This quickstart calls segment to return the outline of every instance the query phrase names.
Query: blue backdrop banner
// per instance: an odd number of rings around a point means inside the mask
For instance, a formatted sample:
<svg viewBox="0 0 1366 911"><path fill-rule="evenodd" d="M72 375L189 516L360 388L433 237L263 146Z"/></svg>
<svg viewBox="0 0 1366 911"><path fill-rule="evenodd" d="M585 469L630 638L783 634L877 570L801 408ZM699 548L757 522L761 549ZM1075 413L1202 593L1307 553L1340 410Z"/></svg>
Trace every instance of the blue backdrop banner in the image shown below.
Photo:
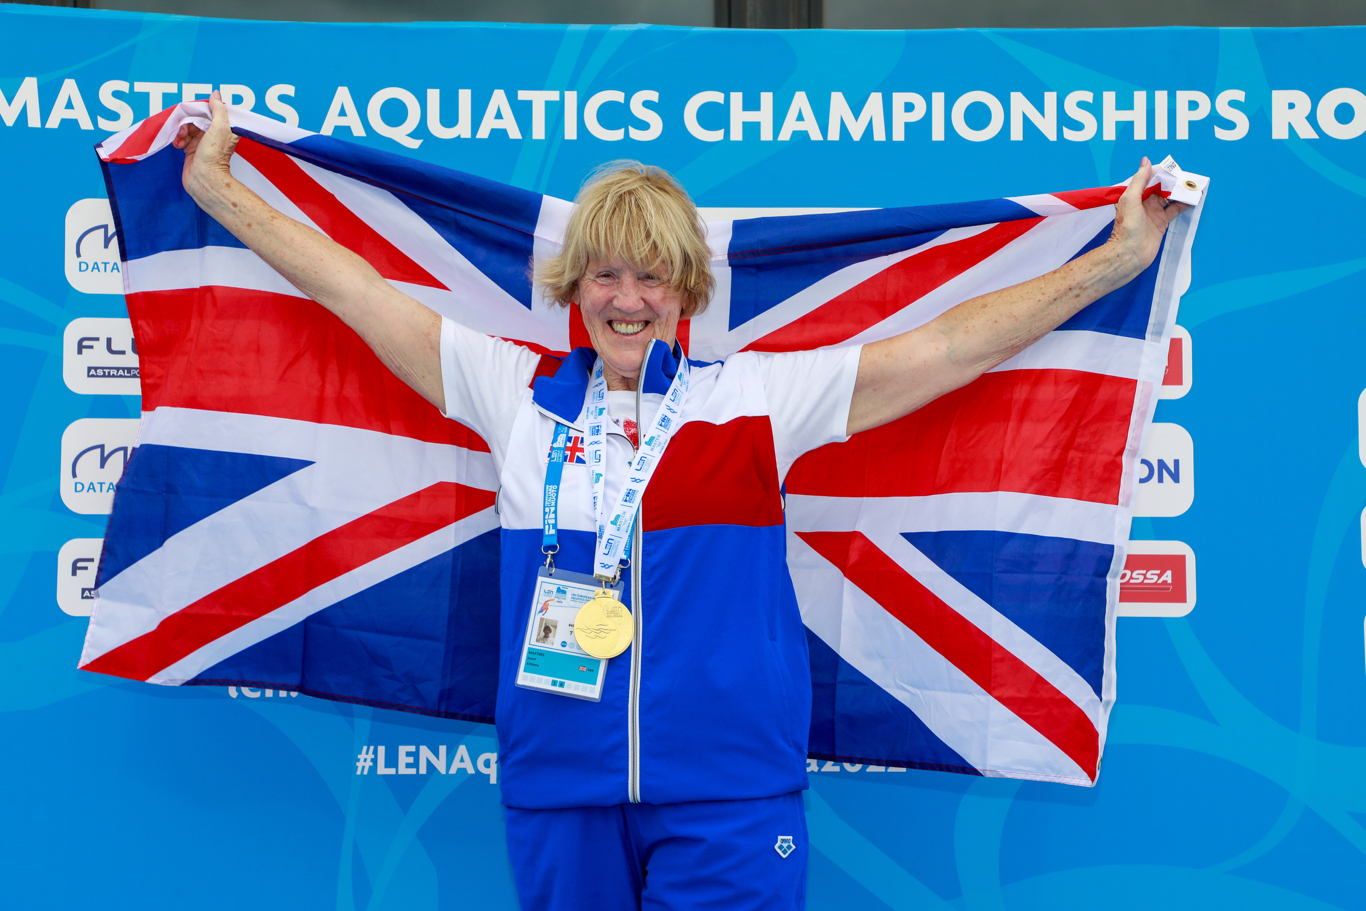
<svg viewBox="0 0 1366 911"><path fill-rule="evenodd" d="M813 761L806 806L811 837L810 906L817 909L1366 908L1366 491L1363 218L1366 208L1364 29L848 32L449 24L361 25L262 23L0 5L0 160L7 175L0 249L0 333L10 378L0 442L0 770L11 783L0 833L0 890L15 907L516 908L504 851L493 728L240 687L160 688L76 670L114 487L139 426L138 360L125 309L116 235L93 144L170 105L220 89L235 104L299 127L566 199L602 161L634 157L672 170L712 219L759 212L936 204L1110 184L1169 154L1212 181L1154 424L1135 482L1139 491L1117 633L1119 695L1095 789Z"/></svg>

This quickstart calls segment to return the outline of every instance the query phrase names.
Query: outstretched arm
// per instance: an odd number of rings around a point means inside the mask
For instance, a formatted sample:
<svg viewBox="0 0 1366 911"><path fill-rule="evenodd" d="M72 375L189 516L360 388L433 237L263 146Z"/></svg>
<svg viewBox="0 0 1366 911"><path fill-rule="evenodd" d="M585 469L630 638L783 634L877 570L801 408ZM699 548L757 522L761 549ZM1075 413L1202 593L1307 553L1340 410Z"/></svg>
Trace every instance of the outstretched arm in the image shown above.
<svg viewBox="0 0 1366 911"><path fill-rule="evenodd" d="M1177 203L1166 204L1157 193L1145 200L1141 197L1153 170L1146 156L1117 204L1114 232L1106 244L1036 279L966 301L913 331L863 346L846 432L853 434L895 420L968 383L1029 346L1083 308L1138 276L1155 259L1168 224L1188 206Z"/></svg>
<svg viewBox="0 0 1366 911"><path fill-rule="evenodd" d="M278 212L231 175L229 165L238 137L230 131L227 107L215 92L209 101L213 121L207 133L192 125L183 126L173 143L186 152L182 178L185 189L200 207L301 291L339 317L362 337L391 371L439 409L446 410L440 363L440 317L433 310L393 288L367 261L318 232Z"/></svg>

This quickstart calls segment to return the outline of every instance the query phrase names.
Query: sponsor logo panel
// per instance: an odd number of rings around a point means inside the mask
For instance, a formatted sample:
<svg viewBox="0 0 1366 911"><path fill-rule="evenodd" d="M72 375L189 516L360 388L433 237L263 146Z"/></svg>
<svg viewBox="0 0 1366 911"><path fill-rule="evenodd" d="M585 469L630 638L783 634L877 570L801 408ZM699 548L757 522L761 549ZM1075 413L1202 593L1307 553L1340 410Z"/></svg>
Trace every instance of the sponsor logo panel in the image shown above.
<svg viewBox="0 0 1366 911"><path fill-rule="evenodd" d="M1359 458L1365 468L1366 466L1366 390L1363 390L1358 400L1358 434Z"/></svg>
<svg viewBox="0 0 1366 911"><path fill-rule="evenodd" d="M1172 517L1182 515L1191 507L1194 497L1193 441L1188 431L1179 425L1170 423L1154 423L1151 427L1142 458L1139 460L1134 515L1140 517Z"/></svg>
<svg viewBox="0 0 1366 911"><path fill-rule="evenodd" d="M102 538L77 538L66 542L59 550L57 558L56 599L61 610L68 615L86 617L91 615L96 593L95 584L103 542Z"/></svg>
<svg viewBox="0 0 1366 911"><path fill-rule="evenodd" d="M71 286L79 292L94 294L124 294L124 289L120 258L120 250L110 204L107 199L90 198L78 200L67 211L65 222L65 242L64 257L66 278Z"/></svg>
<svg viewBox="0 0 1366 911"><path fill-rule="evenodd" d="M139 363L130 320L125 318L79 317L66 326L63 342L63 378L69 389L78 394L140 395Z"/></svg>
<svg viewBox="0 0 1366 911"><path fill-rule="evenodd" d="M1159 399L1174 399L1181 398L1189 392L1192 384L1192 344L1190 334L1185 328L1177 325L1169 342L1168 357L1165 373L1159 391Z"/></svg>
<svg viewBox="0 0 1366 911"><path fill-rule="evenodd" d="M83 514L107 514L111 513L115 484L121 477L136 440L140 422L135 418L124 419L86 418L75 421L64 431L61 443L61 500L72 511Z"/></svg>
<svg viewBox="0 0 1366 911"><path fill-rule="evenodd" d="M1195 557L1191 548L1182 541L1130 541L1125 567L1120 574L1118 615L1134 617L1180 617L1190 613L1196 601Z"/></svg>

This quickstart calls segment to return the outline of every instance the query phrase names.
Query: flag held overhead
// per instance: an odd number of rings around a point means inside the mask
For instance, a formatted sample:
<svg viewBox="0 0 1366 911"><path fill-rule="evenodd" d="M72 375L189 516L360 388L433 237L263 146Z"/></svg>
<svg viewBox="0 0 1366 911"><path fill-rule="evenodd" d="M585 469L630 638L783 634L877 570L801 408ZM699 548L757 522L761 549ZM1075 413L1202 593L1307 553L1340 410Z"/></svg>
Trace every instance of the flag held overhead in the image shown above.
<svg viewBox="0 0 1366 911"><path fill-rule="evenodd" d="M185 102L131 127L98 146L122 247L125 290L142 363L143 425L114 502L82 668L163 684L259 685L440 716L492 720L498 673L498 483L488 445L399 382L351 330L296 289L197 208L180 186L181 154L170 145L183 122L209 125L207 102ZM785 480L789 564L808 634L814 690L809 752L819 758L1091 785L1095 781L1115 691L1114 624L1134 495L1134 474L1157 396L1207 181L1166 159L1146 191L1196 206L1171 225L1161 254L1149 269L980 379L895 422L808 454ZM732 220L707 225L719 295L682 333L692 358L712 361L742 350L780 351L876 341L920 326L961 301L1047 273L1107 240L1121 186L933 206ZM573 313L542 301L528 280L530 258L557 250L571 203L301 130L236 109L234 175L273 206L361 255L395 286L448 318L540 351L548 371L582 334Z"/></svg>

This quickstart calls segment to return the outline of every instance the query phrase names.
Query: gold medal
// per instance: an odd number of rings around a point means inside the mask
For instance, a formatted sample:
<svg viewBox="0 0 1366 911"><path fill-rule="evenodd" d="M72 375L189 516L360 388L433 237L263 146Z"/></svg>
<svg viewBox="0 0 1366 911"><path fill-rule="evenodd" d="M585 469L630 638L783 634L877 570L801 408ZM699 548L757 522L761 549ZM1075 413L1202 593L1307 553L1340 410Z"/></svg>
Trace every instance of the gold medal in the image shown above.
<svg viewBox="0 0 1366 911"><path fill-rule="evenodd" d="M634 639L634 622L630 611L606 589L600 589L592 599L582 605L576 615L574 626L574 635L579 646L592 657L603 659L613 658L623 653Z"/></svg>

